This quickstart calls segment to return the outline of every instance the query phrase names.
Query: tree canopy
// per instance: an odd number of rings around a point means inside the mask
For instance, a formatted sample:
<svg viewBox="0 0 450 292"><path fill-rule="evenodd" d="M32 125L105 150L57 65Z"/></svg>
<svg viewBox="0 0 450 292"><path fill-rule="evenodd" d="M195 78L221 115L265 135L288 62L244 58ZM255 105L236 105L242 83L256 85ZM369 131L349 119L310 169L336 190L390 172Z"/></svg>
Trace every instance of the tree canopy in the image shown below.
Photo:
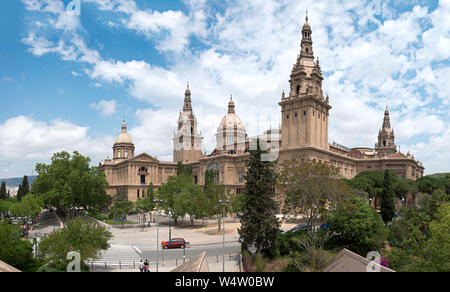
<svg viewBox="0 0 450 292"><path fill-rule="evenodd" d="M346 246L351 250L364 255L368 252L374 250L381 250L384 246L388 233L379 214L363 199L354 196L350 196L334 205L333 207L325 217L325 221L329 225L330 232L335 234L339 243Z"/></svg>
<svg viewBox="0 0 450 292"><path fill-rule="evenodd" d="M293 161L285 161L282 165L278 184L280 188L285 196L283 214L302 215L307 219L308 226L312 229L315 224L320 217L326 210L328 204L335 202L350 194L350 189L345 182L341 180L338 169L321 163L307 162L300 163Z"/></svg>
<svg viewBox="0 0 450 292"><path fill-rule="evenodd" d="M384 222L387 223L391 221L395 214L395 196L392 178L393 177L391 171L387 170L386 169L384 173L383 190L381 198L381 216Z"/></svg>
<svg viewBox="0 0 450 292"><path fill-rule="evenodd" d="M107 250L110 246L108 242L112 237L112 234L103 226L91 220L86 221L80 218L68 222L64 228L57 230L50 234L43 237L39 243L38 258L46 265L41 269L44 271L48 269L52 271L66 271L67 264L71 261L66 258L69 252L74 251L79 252L81 257L81 265L87 260L97 258L99 250Z"/></svg>
<svg viewBox="0 0 450 292"><path fill-rule="evenodd" d="M93 209L98 211L106 207L110 202L110 198L106 193L106 189L108 185L104 173L96 167L89 167L90 159L81 155L75 151L72 156L66 152L57 153L53 155L51 164L37 164L36 169L38 175L32 185L32 192L35 194L41 194L46 204L53 206L64 211L68 210L75 207L83 207L87 210Z"/></svg>
<svg viewBox="0 0 450 292"><path fill-rule="evenodd" d="M25 271L33 271L35 264L33 257L32 244L28 241L21 239L21 232L20 228L16 225L0 222L0 260L20 270Z"/></svg>

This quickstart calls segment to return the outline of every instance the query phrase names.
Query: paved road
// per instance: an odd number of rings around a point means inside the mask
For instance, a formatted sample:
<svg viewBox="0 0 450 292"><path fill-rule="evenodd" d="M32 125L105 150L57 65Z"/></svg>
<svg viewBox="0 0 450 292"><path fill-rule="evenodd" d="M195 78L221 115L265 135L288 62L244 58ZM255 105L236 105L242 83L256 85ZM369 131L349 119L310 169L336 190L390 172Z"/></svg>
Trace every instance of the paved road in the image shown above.
<svg viewBox="0 0 450 292"><path fill-rule="evenodd" d="M209 245L192 247L184 249L179 249L159 250L159 271L169 271L182 264L183 264L183 255L185 251L185 262L186 262L205 251L210 269L210 271L221 272L222 268L223 255L225 250L225 255L226 271L235 272L239 272L239 257L240 247L239 243L226 244L224 251L221 244ZM137 271L140 260L149 260L151 271L156 271L157 252L154 248L133 246L113 245L108 251L102 253L100 258L91 263L93 271Z"/></svg>
<svg viewBox="0 0 450 292"><path fill-rule="evenodd" d="M43 210L42 210L37 223L33 226L33 230L29 232L28 238L32 239L34 237L41 237L45 235L45 234L49 234L60 227L58 220L54 212L50 212L49 210L45 209Z"/></svg>
<svg viewBox="0 0 450 292"><path fill-rule="evenodd" d="M170 260L182 259L184 254L187 259L192 258L200 254L205 251L207 257L213 257L217 256L221 257L224 253L227 256L231 254L236 254L240 253L240 243L234 244L226 244L223 250L222 244L218 244L205 246L193 247L189 247L184 250L182 249L175 249L159 250L159 259ZM150 261L156 261L157 255L158 255L156 250L144 248L138 248L137 252L139 256L143 259L147 259Z"/></svg>
<svg viewBox="0 0 450 292"><path fill-rule="evenodd" d="M220 244L216 244L197 246L189 247L184 250L182 249L166 249L168 250L159 249L159 253L157 252L155 248L138 246L130 246L116 245L112 244L110 249L106 252L102 252L100 257L96 262L116 263L120 261L125 262L130 262L142 259L144 260L155 261L159 255L159 260L174 261L183 259L183 254L188 259L195 257L205 251L207 257L213 257L220 256L221 258L224 253L226 256L238 254L240 253L240 243L227 243L224 250L221 242Z"/></svg>

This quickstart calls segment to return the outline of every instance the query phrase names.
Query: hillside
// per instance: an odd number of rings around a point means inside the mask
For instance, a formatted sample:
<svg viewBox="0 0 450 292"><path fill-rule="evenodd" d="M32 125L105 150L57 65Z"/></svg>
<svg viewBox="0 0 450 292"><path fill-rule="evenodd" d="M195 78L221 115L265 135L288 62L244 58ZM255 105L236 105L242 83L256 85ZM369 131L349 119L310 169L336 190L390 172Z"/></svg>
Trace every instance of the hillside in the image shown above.
<svg viewBox="0 0 450 292"><path fill-rule="evenodd" d="M0 183L4 181L6 182L7 187L13 188L15 187L19 187L23 179L23 177L19 177L21 178L14 178L0 179ZM28 179L30 185L30 187L32 183L37 176L29 176Z"/></svg>

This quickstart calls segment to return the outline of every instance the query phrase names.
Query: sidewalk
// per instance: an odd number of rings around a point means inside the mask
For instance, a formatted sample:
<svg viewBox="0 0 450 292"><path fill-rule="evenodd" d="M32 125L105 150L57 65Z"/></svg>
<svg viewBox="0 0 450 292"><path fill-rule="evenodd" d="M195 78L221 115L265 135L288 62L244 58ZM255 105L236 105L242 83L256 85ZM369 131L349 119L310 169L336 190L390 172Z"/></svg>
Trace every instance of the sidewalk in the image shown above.
<svg viewBox="0 0 450 292"><path fill-rule="evenodd" d="M111 264L106 270L103 265L95 265L93 272L139 272L138 266L140 261L136 261L134 264L135 268L133 268L133 263L129 263L125 264L120 268L118 264L111 268ZM223 268L222 257L219 256L219 263L216 257L208 257L207 260L208 260L209 272L222 272ZM238 256L236 256L230 261L229 257L225 257L225 272L240 272ZM171 261L162 263L161 261L159 264L159 272L169 272L179 266L183 264L182 260L177 261L179 262ZM156 272L156 262L150 262L150 272ZM188 260L185 261L188 262Z"/></svg>

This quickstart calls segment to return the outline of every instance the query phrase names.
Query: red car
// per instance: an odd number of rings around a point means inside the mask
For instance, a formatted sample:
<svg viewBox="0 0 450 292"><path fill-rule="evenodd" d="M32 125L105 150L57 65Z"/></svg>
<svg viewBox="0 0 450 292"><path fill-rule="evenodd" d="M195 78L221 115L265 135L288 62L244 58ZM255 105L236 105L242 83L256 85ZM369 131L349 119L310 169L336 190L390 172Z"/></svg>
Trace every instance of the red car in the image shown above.
<svg viewBox="0 0 450 292"><path fill-rule="evenodd" d="M172 240L165 242L163 241L161 245L163 246L161 247L165 249L174 248L185 248L188 243L182 238L173 238Z"/></svg>

